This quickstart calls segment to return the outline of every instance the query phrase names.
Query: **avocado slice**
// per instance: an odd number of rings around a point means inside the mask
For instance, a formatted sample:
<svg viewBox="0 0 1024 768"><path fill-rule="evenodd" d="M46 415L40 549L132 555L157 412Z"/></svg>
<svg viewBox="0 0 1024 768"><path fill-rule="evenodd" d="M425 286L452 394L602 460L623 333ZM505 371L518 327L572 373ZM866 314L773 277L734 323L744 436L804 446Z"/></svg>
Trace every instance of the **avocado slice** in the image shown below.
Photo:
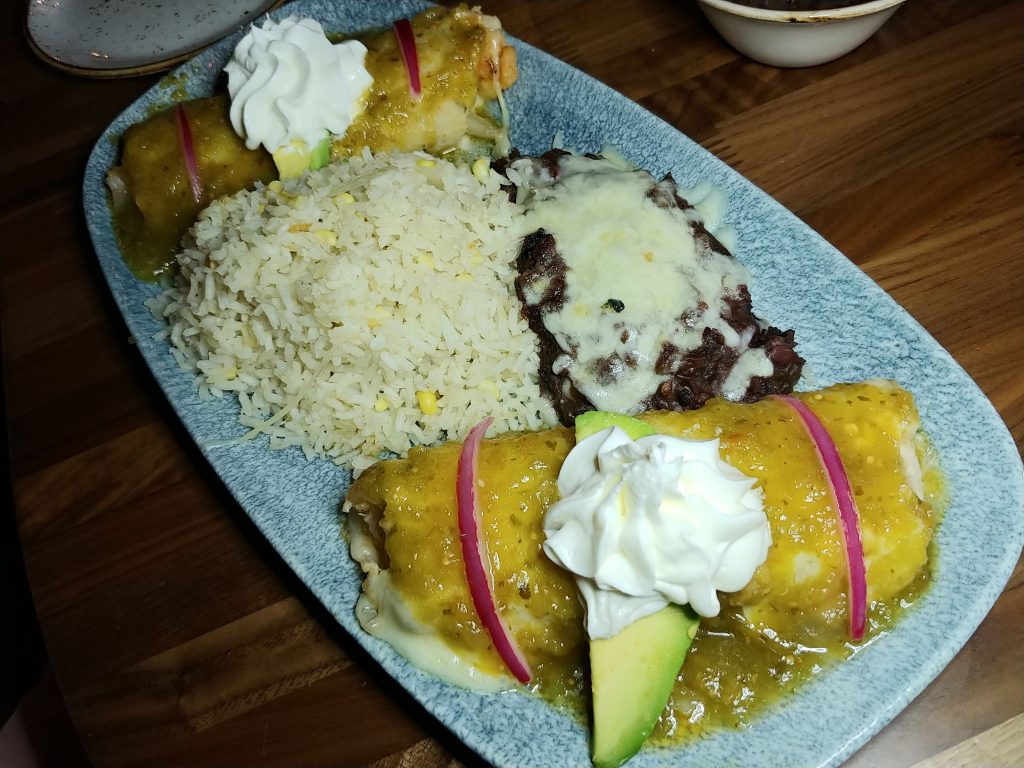
<svg viewBox="0 0 1024 768"><path fill-rule="evenodd" d="M593 741L592 758L596 768L616 768L637 753L651 732L672 692L676 679L699 625L699 617L688 607L671 604L660 611L638 620L610 638L590 640L590 651L593 709Z"/></svg>
<svg viewBox="0 0 1024 768"><path fill-rule="evenodd" d="M330 159L330 137L326 136L310 150L303 140L295 140L279 148L273 152L273 158L278 170L280 179L286 179L298 177L307 170L316 170L327 164Z"/></svg>
<svg viewBox="0 0 1024 768"><path fill-rule="evenodd" d="M624 430L631 439L637 439L641 437L656 434L656 430L641 420L622 414L599 411L590 411L575 416L575 437L578 442L589 436L605 429L617 426Z"/></svg>
<svg viewBox="0 0 1024 768"><path fill-rule="evenodd" d="M593 739L592 758L596 768L616 768L637 753L651 732L671 694L677 676L699 626L699 617L688 607L671 604L657 612L638 620L610 638L590 640L590 651L593 716ZM609 412L593 411L578 415L575 420L577 442L608 427L620 427L633 439L657 433L651 426L633 417Z"/></svg>

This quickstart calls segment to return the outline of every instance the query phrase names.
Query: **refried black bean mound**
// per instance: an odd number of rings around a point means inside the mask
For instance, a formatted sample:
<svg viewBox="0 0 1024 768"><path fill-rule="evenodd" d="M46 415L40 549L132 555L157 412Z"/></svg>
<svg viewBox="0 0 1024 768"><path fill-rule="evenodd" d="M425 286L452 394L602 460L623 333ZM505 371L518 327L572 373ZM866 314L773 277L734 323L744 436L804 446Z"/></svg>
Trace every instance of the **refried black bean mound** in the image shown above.
<svg viewBox="0 0 1024 768"><path fill-rule="evenodd" d="M517 261L516 291L523 305L522 312L539 341L541 387L553 403L563 424L572 425L576 415L596 408L576 387L568 371L554 372L555 359L567 355L575 359L576 349L571 340L563 347L547 327L544 316L562 309L565 300L567 268L554 235L541 229L525 236ZM739 354L716 329L705 327L698 347L682 351L665 342L653 369L662 379L656 389L640 402L637 410L663 409L686 410L698 408L710 399L722 395L723 386ZM801 375L804 360L796 353L794 332L763 325L753 311L748 286L742 284L734 294L725 296L722 319L741 336L749 336L748 348L763 348L773 367L771 376L753 376L740 401L753 402L772 394L790 393ZM559 162L568 152L553 150L539 157L525 158L514 151L509 158L494 165L503 174L511 163L526 159L555 183L559 175ZM659 183L652 178L647 197L660 207L693 208L680 194L670 174ZM597 361L597 375L623 376L639 364L628 355ZM698 220L690 223L693 237L705 247L732 258L727 249ZM516 200L518 189L511 183L506 187L511 199ZM693 312L680 305L680 319ZM533 296L533 304L527 302L527 295Z"/></svg>

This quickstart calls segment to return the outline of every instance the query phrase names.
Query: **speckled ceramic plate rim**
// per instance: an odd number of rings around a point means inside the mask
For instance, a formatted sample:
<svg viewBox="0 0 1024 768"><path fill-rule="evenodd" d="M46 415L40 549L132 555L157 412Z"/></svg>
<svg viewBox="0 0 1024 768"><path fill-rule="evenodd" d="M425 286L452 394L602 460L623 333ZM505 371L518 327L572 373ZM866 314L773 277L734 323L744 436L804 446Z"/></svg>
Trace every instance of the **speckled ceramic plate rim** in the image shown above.
<svg viewBox="0 0 1024 768"><path fill-rule="evenodd" d="M150 61L129 65L114 67L88 67L72 63L61 49L38 39L32 28L32 15L36 7L30 2L28 11L23 17L22 32L30 48L37 57L47 64L67 74L87 78L110 79L138 76L160 72L187 60L235 29L247 23L249 13L240 16L235 23L212 33L196 36L195 42L190 44L188 50L165 57L157 57ZM286 0L267 0L267 4L254 14L257 18L282 4Z"/></svg>
<svg viewBox="0 0 1024 768"><path fill-rule="evenodd" d="M886 724L942 670L978 626L1002 590L1024 542L1024 471L1014 442L992 406L965 372L929 334L858 268L774 200L673 128L606 86L518 40L521 79L508 95L514 119L513 143L528 152L542 151L559 132L568 146L591 151L610 141L637 163L657 173L671 171L685 187L706 180L727 193L727 220L736 232L736 255L752 269L755 307L776 326L796 328L800 352L809 360L805 388L875 377L893 378L915 393L925 427L938 450L949 483L950 507L936 537L939 555L932 587L896 628L743 731L720 732L688 746L644 749L629 765L635 768L675 765L837 766ZM177 368L144 301L158 290L135 279L124 265L112 231L103 177L116 160L117 140L125 127L145 117L154 106L168 104L181 84L193 97L209 92L238 34L198 55L115 119L93 149L83 182L87 224L109 287L145 360L197 445L241 506L294 571L338 621L383 668L472 749L499 767L546 765L554 754L566 766L588 766L587 733L580 724L533 696L516 692L486 696L454 688L412 667L388 646L363 632L352 615L361 577L339 533L338 507L348 484L348 473L327 461L307 462L298 450L269 451L265 440L214 450L204 448L205 439L239 434L237 404L228 399L200 402L190 375ZM320 19L326 28L339 31L369 28L415 11L421 4L399 0L378 5L300 0L277 13L300 13Z"/></svg>

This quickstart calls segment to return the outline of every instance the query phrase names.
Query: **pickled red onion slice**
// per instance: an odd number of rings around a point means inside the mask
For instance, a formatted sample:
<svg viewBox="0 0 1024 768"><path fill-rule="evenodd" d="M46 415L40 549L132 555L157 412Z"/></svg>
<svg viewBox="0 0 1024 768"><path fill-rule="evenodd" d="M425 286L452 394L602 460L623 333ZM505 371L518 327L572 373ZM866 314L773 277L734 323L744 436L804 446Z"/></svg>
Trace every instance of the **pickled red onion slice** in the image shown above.
<svg viewBox="0 0 1024 768"><path fill-rule="evenodd" d="M480 524L480 515L476 492L478 456L481 442L494 418L488 417L471 429L463 444L458 461L456 484L459 535L470 594L475 608L499 655L515 678L522 683L527 683L531 678L531 672L523 654L496 607L491 588L487 565L486 545Z"/></svg>
<svg viewBox="0 0 1024 768"><path fill-rule="evenodd" d="M182 105L178 104L176 108L176 114L179 138L185 165L193 197L197 205L201 203L202 193L202 186L199 174L192 136L186 113Z"/></svg>
<svg viewBox="0 0 1024 768"><path fill-rule="evenodd" d="M410 89L410 94L414 101L419 101L422 97L418 58L415 37L410 21L406 17L395 21L393 26L398 46L408 77Z"/></svg>
<svg viewBox="0 0 1024 768"><path fill-rule="evenodd" d="M848 573L848 592L850 635L853 640L863 639L866 624L867 600L866 570L859 528L858 513L848 477L837 448L827 430L811 409L792 396L775 395L798 414L815 447L820 462L825 471L833 501L840 520Z"/></svg>

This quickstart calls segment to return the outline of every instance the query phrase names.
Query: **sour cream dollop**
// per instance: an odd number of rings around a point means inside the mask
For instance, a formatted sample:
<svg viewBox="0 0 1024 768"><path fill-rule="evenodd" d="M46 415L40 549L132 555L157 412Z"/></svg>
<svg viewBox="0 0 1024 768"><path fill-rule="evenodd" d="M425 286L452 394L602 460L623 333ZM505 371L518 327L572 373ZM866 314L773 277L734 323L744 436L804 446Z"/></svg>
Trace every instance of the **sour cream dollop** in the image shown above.
<svg viewBox="0 0 1024 768"><path fill-rule="evenodd" d="M743 588L766 557L771 537L760 488L754 488L756 481L720 459L718 440L690 441L657 434L632 441L622 429L614 427L585 438L568 454L557 481L562 498L545 514L545 551L553 561L574 573L587 606L587 631L592 639L614 636L628 625L672 603L688 604L701 616L715 616L721 608L716 591L733 592Z"/></svg>
<svg viewBox="0 0 1024 768"><path fill-rule="evenodd" d="M225 68L231 101L230 118L233 128L251 150L261 145L272 152L296 140L301 140L311 149L330 133L342 136L358 113L360 98L373 81L364 64L367 48L355 39L332 45L317 20L290 16L279 22L268 20L262 28L254 26L238 44Z"/></svg>

